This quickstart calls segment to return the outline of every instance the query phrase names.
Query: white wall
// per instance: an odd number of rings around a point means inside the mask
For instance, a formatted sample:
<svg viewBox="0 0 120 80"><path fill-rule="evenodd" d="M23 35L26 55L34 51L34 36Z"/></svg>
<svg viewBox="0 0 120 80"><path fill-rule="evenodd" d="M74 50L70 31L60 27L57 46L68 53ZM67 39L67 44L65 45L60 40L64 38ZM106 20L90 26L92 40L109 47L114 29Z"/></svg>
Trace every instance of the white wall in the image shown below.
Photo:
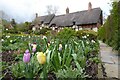
<svg viewBox="0 0 120 80"><path fill-rule="evenodd" d="M93 31L97 32L98 30L98 28L96 27L92 29Z"/></svg>

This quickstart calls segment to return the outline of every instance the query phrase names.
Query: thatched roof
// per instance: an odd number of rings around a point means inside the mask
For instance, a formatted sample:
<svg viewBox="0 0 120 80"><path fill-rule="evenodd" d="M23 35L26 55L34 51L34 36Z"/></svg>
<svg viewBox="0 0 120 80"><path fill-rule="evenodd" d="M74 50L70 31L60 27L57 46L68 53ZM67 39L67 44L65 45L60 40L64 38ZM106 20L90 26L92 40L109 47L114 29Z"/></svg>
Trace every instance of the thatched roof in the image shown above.
<svg viewBox="0 0 120 80"><path fill-rule="evenodd" d="M35 24L41 24L43 22L45 24L50 24L51 20L53 19L55 15L54 14L50 14L50 15L41 16L36 18L32 24L34 25Z"/></svg>
<svg viewBox="0 0 120 80"><path fill-rule="evenodd" d="M72 26L74 21L76 25L77 25L92 24L97 23L99 20L101 13L102 15L102 10L99 8L94 8L89 11L88 10L80 11L72 13L61 15L55 16L50 23L49 27L50 26L53 24L56 24L58 26Z"/></svg>

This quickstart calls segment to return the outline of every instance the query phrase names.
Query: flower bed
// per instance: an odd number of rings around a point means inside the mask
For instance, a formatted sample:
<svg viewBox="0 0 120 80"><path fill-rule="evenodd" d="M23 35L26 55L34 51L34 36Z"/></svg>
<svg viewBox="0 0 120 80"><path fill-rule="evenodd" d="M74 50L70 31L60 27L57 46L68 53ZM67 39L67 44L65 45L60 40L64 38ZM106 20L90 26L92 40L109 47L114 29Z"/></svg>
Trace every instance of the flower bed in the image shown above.
<svg viewBox="0 0 120 80"><path fill-rule="evenodd" d="M3 47L3 53L6 52L11 51L14 53L13 58L13 62L7 66L6 67L3 63L5 62L6 64L10 62L7 60L6 62L5 59L2 63L4 68L3 69L3 74L1 78L5 79L6 78L17 79L36 78L36 79L43 78L53 79L62 78L96 78L97 76L97 65L99 62L98 55L99 49L99 45L97 40L92 40L88 38L89 34L85 35L80 39L77 37L73 36L66 41L65 42L60 39L54 38L56 39L49 39L49 37L43 36L35 36L25 35L27 36L21 35L12 35L4 35L2 39ZM8 54L11 55L13 54Z"/></svg>

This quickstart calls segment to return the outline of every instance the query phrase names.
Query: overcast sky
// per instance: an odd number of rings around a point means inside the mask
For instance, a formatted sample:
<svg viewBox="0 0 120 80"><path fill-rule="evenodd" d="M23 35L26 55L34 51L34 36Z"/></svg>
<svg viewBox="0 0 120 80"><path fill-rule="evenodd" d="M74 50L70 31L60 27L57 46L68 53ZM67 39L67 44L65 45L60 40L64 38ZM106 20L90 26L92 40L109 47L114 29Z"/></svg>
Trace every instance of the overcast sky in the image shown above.
<svg viewBox="0 0 120 80"><path fill-rule="evenodd" d="M17 22L32 21L35 16L35 13L38 13L39 16L46 15L46 6L49 5L57 6L58 7L58 11L57 15L61 14L65 14L65 10L68 6L70 11L70 12L74 12L83 10L87 10L88 8L88 2L91 2L92 4L92 8L100 7L103 11L103 15L105 13L106 15L104 16L109 15L109 12L111 8L109 3L111 3L111 1L109 0L0 0L0 10L2 10L8 15L12 18L14 18Z"/></svg>

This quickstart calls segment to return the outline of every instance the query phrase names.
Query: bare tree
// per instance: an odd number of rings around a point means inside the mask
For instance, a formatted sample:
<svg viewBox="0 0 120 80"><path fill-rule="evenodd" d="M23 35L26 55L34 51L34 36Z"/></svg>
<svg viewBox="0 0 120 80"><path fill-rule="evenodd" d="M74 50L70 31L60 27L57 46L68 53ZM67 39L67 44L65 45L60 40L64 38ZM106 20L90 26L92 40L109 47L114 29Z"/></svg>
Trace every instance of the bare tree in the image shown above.
<svg viewBox="0 0 120 80"><path fill-rule="evenodd" d="M56 14L58 11L58 7L56 6L49 5L45 7L47 8L47 9L46 13L49 14Z"/></svg>

